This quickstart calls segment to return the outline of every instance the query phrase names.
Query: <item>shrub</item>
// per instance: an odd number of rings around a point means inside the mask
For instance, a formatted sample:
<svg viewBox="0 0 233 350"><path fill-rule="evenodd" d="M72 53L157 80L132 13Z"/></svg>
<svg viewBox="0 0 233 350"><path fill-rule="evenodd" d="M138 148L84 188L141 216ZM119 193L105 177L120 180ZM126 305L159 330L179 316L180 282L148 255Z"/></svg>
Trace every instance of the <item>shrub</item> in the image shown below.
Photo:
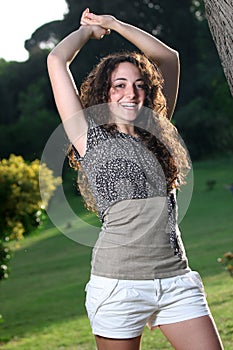
<svg viewBox="0 0 233 350"><path fill-rule="evenodd" d="M231 277L233 277L233 253L231 252L227 252L222 256L224 257L218 258L218 262L224 265L226 270L228 271Z"/></svg>
<svg viewBox="0 0 233 350"><path fill-rule="evenodd" d="M8 247L4 246L4 241L16 239L18 240L23 238L25 234L29 234L34 228L40 224L45 216L44 212L56 188L61 182L61 178L53 176L53 171L47 168L45 164L41 165L39 160L28 163L20 156L16 156L12 154L8 159L2 159L0 162L0 280L7 279L9 272L8 263L11 257L11 253ZM46 194L45 198L45 202L42 203L40 194L39 177L40 166L43 174L43 190Z"/></svg>
<svg viewBox="0 0 233 350"><path fill-rule="evenodd" d="M34 228L40 224L43 217L43 214L56 188L61 182L61 177L54 177L53 171L47 168L45 164L41 165L39 160L35 160L29 164L20 156L12 155L7 159L2 159L0 163L0 238L7 240L18 239L22 239L25 234L29 234ZM43 182L43 190L46 194L46 201L42 203L39 184L39 170L42 166Z"/></svg>
<svg viewBox="0 0 233 350"><path fill-rule="evenodd" d="M4 245L2 241L0 239L0 280L8 278L9 270L8 265L7 265L11 257L11 253L9 249L5 246Z"/></svg>

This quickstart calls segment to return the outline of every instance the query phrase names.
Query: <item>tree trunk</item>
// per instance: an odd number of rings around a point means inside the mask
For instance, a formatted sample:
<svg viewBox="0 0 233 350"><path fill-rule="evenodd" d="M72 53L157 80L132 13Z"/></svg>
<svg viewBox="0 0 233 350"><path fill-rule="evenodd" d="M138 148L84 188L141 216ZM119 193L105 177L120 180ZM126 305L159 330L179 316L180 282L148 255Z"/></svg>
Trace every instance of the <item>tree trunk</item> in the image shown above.
<svg viewBox="0 0 233 350"><path fill-rule="evenodd" d="M223 68L224 72L230 88L231 93L233 96L233 0L204 0L205 6L206 15L210 30L218 52Z"/></svg>

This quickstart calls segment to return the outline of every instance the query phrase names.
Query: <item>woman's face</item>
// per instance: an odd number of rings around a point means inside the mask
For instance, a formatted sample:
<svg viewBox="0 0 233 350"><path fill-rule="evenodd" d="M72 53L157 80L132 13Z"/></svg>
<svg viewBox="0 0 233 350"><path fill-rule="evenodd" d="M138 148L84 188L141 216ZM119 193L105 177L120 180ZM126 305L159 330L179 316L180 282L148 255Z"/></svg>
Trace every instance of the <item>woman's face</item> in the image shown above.
<svg viewBox="0 0 233 350"><path fill-rule="evenodd" d="M110 109L115 122L120 122L122 121L127 122L133 122L136 118L140 110L144 103L145 99L145 85L142 77L139 70L136 66L129 62L121 62L115 69L112 73L111 78L111 87L109 91L109 95Z"/></svg>

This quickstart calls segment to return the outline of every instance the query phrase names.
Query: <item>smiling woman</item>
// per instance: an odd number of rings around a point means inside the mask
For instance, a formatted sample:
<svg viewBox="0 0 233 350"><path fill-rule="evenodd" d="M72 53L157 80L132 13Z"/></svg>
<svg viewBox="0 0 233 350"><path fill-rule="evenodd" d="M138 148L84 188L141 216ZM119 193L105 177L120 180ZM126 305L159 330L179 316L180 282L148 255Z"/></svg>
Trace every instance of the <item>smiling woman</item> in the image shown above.
<svg viewBox="0 0 233 350"><path fill-rule="evenodd" d="M170 121L175 107L179 81L179 60L178 53L150 34L109 15L96 15L87 9L82 14L80 27L62 40L48 55L48 70L54 96L61 119L71 143L69 155L70 162L82 176L79 186L80 191L90 208L97 212L102 223L100 233L93 249L90 280L86 286L86 308L98 350L139 350L143 330L146 325L152 330L159 327L175 349L183 350L222 350L222 346L208 307L202 282L199 273L190 269L177 223L176 191L180 186L190 165L187 152L177 135L177 130ZM87 76L81 86L79 95L69 65L89 39L101 39L105 34L110 34L110 30L115 31L136 46L141 52L123 52L110 54L102 58Z"/></svg>
<svg viewBox="0 0 233 350"><path fill-rule="evenodd" d="M38 1L22 0L21 1L15 0L10 1L1 1L0 22L0 33L7 33L7 35L1 35L0 58L4 58L7 61L25 61L28 57L28 53L24 48L24 43L38 27L48 22L59 19L63 19L64 14L68 11L66 1L64 0L42 0Z"/></svg>
<svg viewBox="0 0 233 350"><path fill-rule="evenodd" d="M109 99L111 111L114 118L112 121L118 124L118 129L120 131L134 135L134 129L131 124L131 122L134 122L140 110L144 103L145 97L145 86L143 78L140 73L137 67L135 67L132 63L128 62L121 62L117 67L112 73L111 78L112 85L109 91ZM117 111L116 106L120 109ZM114 108L111 108L113 104Z"/></svg>

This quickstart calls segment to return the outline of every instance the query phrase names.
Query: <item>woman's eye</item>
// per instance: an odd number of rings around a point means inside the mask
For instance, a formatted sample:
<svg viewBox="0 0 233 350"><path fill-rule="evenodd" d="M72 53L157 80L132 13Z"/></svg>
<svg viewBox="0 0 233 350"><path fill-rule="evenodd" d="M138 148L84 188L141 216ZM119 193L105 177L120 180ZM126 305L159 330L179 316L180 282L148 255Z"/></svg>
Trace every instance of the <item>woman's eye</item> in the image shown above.
<svg viewBox="0 0 233 350"><path fill-rule="evenodd" d="M145 89L145 85L143 84L137 84L136 87L138 89Z"/></svg>
<svg viewBox="0 0 233 350"><path fill-rule="evenodd" d="M119 84L115 85L115 88L124 88L125 86L125 84Z"/></svg>

